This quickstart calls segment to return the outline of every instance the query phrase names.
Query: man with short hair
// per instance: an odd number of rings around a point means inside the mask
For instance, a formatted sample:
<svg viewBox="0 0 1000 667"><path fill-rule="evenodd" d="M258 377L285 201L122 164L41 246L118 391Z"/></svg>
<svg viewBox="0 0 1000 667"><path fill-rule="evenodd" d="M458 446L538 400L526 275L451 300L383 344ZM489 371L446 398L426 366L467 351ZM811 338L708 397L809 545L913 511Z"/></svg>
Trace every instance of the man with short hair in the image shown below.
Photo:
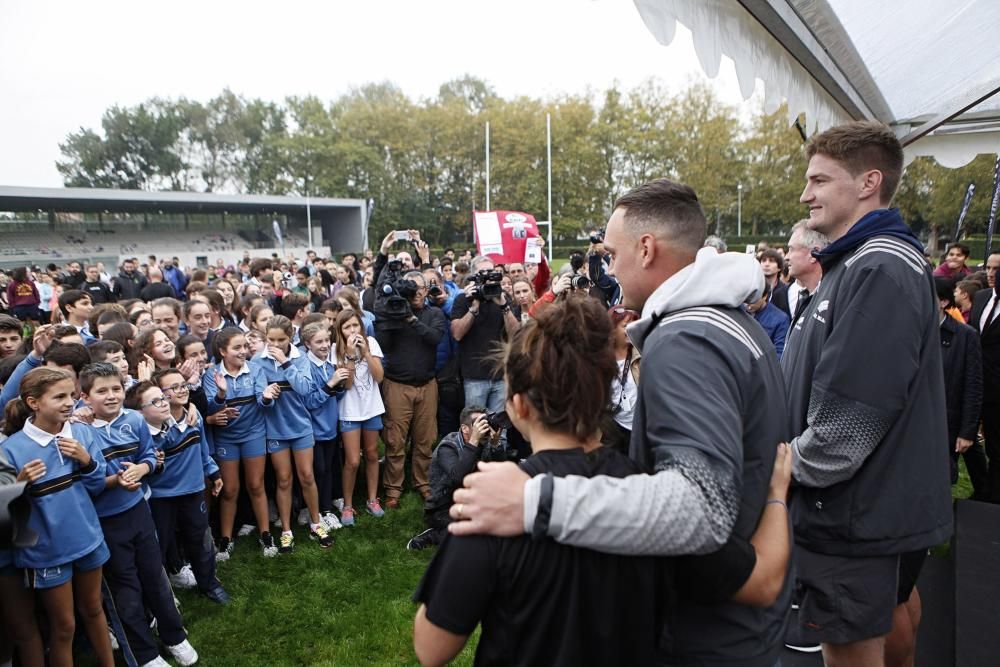
<svg viewBox="0 0 1000 667"><path fill-rule="evenodd" d="M969 246L959 243L953 243L949 247L944 261L934 270L933 275L936 277L944 277L956 282L965 276L970 275L973 271L965 264L971 252Z"/></svg>
<svg viewBox="0 0 1000 667"><path fill-rule="evenodd" d="M919 597L911 594L927 548L947 540L952 528L946 413L936 305L931 271L922 257L922 246L891 204L901 176L904 152L890 128L877 122L854 122L817 134L807 146L806 185L800 199L809 209L808 228L824 234L831 243L817 255L823 270L822 283L790 333L782 367L787 385L793 434L793 475L799 486L792 498L800 599L799 624L805 639L821 642L826 664L878 665L885 659L887 636L894 627L893 650L904 654L914 646L913 628L919 616Z"/></svg>
<svg viewBox="0 0 1000 667"><path fill-rule="evenodd" d="M150 266L147 271L148 275L148 282L139 290L139 298L148 303L164 298L174 298L176 295L172 286L163 280L163 275L160 269L154 266Z"/></svg>
<svg viewBox="0 0 1000 667"><path fill-rule="evenodd" d="M794 326L801 313L817 289L822 277L822 268L812 253L824 249L829 241L821 234L807 227L808 220L801 220L794 224L789 238L786 259L789 276L795 280L785 292L784 301L775 298L774 304L791 316L791 325Z"/></svg>
<svg viewBox="0 0 1000 667"><path fill-rule="evenodd" d="M511 304L510 299L500 288L499 280L492 286L500 294L491 298L484 297L484 290L491 288L487 285L480 285L470 281L454 301L451 311L451 334L458 343L462 377L464 381L465 401L466 405L484 405L492 412L502 411L506 398L506 387L502 377L498 377L492 359L495 346L518 329L520 318L520 308ZM478 256L471 261L472 276L486 276L494 270L494 263L488 257Z"/></svg>
<svg viewBox="0 0 1000 667"><path fill-rule="evenodd" d="M979 333L982 357L983 373L983 394L982 409L983 431L987 455L989 459L989 492L991 502L1000 503L1000 321L1000 289L996 280L1000 264L1000 250L994 250L987 258L986 265L989 288L977 292L974 296L969 322Z"/></svg>
<svg viewBox="0 0 1000 667"><path fill-rule="evenodd" d="M746 255L703 248L707 224L696 194L690 187L661 178L632 190L617 201L607 226L604 246L611 260L609 272L620 282L624 307L641 311L643 317L629 327L629 336L642 355L643 370L635 410L630 455L654 473L623 478L531 478L511 463L492 464L469 476L454 497L452 533L512 536L526 532L563 543L617 554L674 556L713 553L732 539L749 540L765 507L777 445L788 437L784 386L776 354L763 331L740 306L761 296L764 282L758 262ZM678 598L665 629L669 636L660 657L665 664L738 664L742 667L772 667L778 660L791 589L786 576L772 606L760 609L731 602L732 590L716 604ZM738 575L734 566L719 574L739 588L753 565Z"/></svg>
<svg viewBox="0 0 1000 667"><path fill-rule="evenodd" d="M100 273L99 269L96 265L90 264L86 266L85 273L86 279L81 285L80 289L89 295L93 304L97 305L105 303L114 303L116 300L111 290L100 278Z"/></svg>
<svg viewBox="0 0 1000 667"><path fill-rule="evenodd" d="M147 278L140 273L136 271L136 265L134 259L125 259L122 263L120 271L114 282L112 292L116 300L120 300L138 298L142 298L141 293L143 289L148 283Z"/></svg>

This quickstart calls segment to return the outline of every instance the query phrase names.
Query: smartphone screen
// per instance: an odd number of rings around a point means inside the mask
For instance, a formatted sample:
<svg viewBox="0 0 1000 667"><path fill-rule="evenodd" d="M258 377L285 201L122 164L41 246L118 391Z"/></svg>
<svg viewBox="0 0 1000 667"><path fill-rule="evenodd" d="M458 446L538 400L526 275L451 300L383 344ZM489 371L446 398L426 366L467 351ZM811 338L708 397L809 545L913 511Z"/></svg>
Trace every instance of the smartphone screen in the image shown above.
<svg viewBox="0 0 1000 667"><path fill-rule="evenodd" d="M409 231L395 231L395 241L410 241L410 235Z"/></svg>

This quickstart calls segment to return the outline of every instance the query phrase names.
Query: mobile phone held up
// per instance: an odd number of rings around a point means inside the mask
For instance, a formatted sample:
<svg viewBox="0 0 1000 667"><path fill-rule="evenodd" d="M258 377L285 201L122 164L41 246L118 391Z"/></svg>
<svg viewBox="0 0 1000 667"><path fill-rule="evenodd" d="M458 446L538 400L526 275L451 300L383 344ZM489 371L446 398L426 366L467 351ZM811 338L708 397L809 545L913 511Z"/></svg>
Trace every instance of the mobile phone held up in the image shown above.
<svg viewBox="0 0 1000 667"><path fill-rule="evenodd" d="M403 230L405 231L395 231L394 235L395 241L411 241L411 236L409 231Z"/></svg>

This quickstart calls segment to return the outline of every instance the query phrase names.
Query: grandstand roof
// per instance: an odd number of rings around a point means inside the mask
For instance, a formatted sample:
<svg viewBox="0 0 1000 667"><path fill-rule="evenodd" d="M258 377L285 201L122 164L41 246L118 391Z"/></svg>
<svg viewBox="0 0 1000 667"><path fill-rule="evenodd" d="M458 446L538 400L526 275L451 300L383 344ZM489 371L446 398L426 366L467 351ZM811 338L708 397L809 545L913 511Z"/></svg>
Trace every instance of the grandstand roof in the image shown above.
<svg viewBox="0 0 1000 667"><path fill-rule="evenodd" d="M276 213L303 215L307 204L306 197L289 196L251 195L86 188L49 188L0 186L0 211L54 210L80 212L112 211L145 212L168 211L198 213ZM319 198L309 197L308 205L314 216L321 217L324 211L360 210L363 219L367 207L364 199Z"/></svg>

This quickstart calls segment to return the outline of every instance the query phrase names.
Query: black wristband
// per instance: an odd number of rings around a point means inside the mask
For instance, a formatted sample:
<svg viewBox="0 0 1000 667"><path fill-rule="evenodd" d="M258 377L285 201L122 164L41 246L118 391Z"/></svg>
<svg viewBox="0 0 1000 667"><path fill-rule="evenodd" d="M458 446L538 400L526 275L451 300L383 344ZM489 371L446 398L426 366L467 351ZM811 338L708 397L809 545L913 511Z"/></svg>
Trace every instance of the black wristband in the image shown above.
<svg viewBox="0 0 1000 667"><path fill-rule="evenodd" d="M550 471L542 479L538 506L532 532L532 540L540 540L547 537L551 516L553 499L554 477Z"/></svg>

